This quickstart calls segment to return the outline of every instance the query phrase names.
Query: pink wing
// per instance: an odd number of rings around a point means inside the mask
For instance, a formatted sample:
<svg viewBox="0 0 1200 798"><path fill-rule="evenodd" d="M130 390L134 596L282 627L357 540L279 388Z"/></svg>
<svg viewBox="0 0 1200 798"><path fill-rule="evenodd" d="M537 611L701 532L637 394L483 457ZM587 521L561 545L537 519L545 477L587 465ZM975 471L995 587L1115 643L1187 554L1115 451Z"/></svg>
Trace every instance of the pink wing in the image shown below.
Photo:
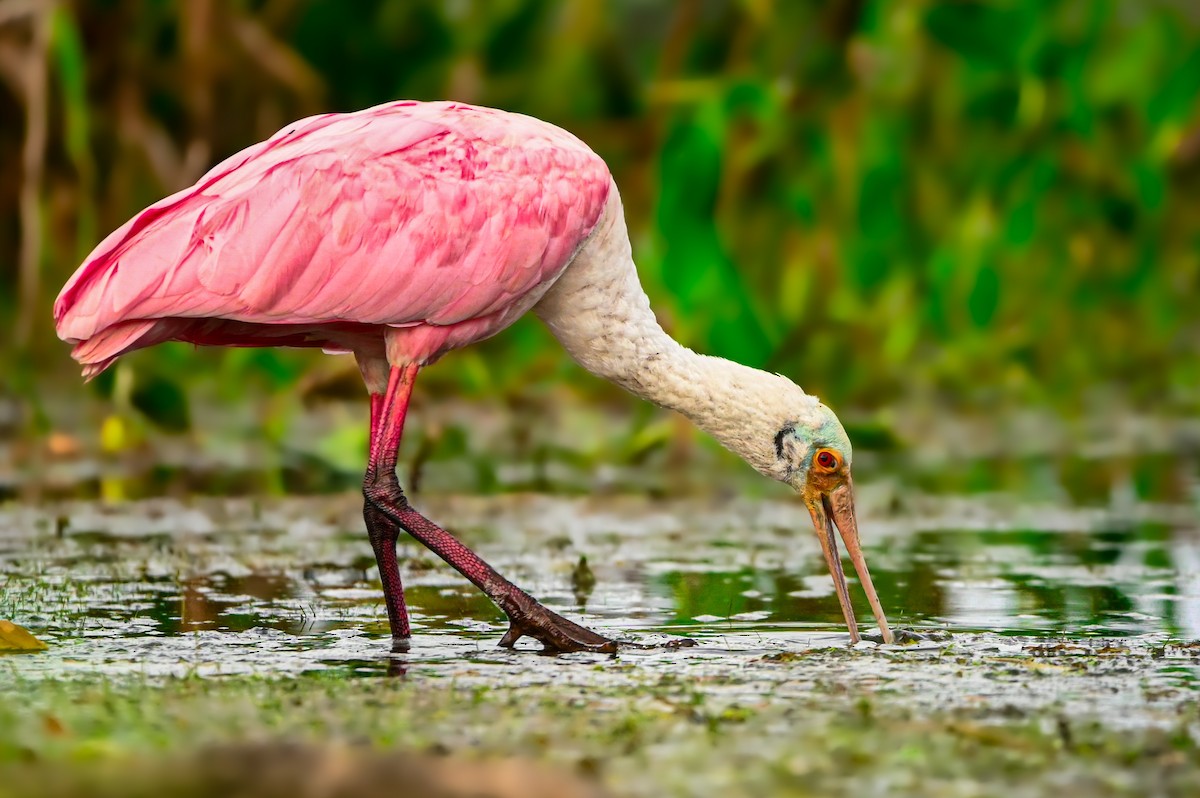
<svg viewBox="0 0 1200 798"><path fill-rule="evenodd" d="M343 347L357 335L382 336L372 326L463 327L469 334L422 335L413 358L420 359L499 329L555 279L599 220L612 182L603 161L567 132L529 117L458 104L397 102L350 114L329 114L301 120L219 164L193 186L153 204L106 238L65 285L54 307L59 337L77 344L73 356L97 372L122 353L170 338L215 343Z"/></svg>

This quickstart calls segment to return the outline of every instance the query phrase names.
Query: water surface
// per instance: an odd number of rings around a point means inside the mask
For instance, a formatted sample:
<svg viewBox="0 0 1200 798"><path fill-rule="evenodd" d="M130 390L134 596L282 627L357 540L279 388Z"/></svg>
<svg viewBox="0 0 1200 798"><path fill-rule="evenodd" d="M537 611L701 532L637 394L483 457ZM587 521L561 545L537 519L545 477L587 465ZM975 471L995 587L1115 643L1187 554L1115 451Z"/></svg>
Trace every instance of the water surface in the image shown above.
<svg viewBox="0 0 1200 798"><path fill-rule="evenodd" d="M868 561L893 626L920 631L928 640L916 646L849 646L832 586L803 507L791 501L652 501L638 498L428 497L422 503L505 573L553 608L613 636L653 642L686 635L701 645L680 651L625 651L616 657L589 655L537 656L533 640L515 653L496 648L505 620L489 601L447 567L411 541L400 546L415 636L411 652L393 655L373 562L354 495L259 502L251 500L143 501L108 507L92 502L67 503L50 509L9 508L0 515L0 615L22 622L51 645L42 655L0 657L0 683L110 675L295 674L322 670L345 676L395 674L495 685L556 681L641 683L666 677L718 681L735 695L781 697L833 678L942 705L975 701L1093 705L1097 699L1143 723L1194 695L1200 671L1200 533L1189 505L1145 503L1118 510L1096 506L1020 505L1000 494L922 499L920 509L895 510L885 496L866 492L860 504ZM871 630L865 602L857 595L863 631Z"/></svg>

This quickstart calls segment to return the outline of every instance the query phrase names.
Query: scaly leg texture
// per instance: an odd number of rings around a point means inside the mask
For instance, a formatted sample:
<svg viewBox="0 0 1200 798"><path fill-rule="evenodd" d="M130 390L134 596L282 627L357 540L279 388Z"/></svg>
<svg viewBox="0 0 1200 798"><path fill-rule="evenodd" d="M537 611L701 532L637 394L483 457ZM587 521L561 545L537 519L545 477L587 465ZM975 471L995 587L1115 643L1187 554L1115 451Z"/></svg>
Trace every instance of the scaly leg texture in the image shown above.
<svg viewBox="0 0 1200 798"><path fill-rule="evenodd" d="M368 532L368 536L374 552L380 575L393 639L393 650L403 651L408 649L411 632L403 587L396 557L396 544L400 530L399 526L385 514L376 509L369 499L365 499L363 513ZM364 492L377 476L377 471L374 453L378 445L376 440L382 431L380 421L385 397L380 394L371 394L370 457L364 483Z"/></svg>
<svg viewBox="0 0 1200 798"><path fill-rule="evenodd" d="M372 539L381 573L395 573L395 589L399 596L398 601L387 598L394 639L409 636L407 618L395 558L395 532L386 529L379 516L403 529L453 567L494 601L509 618L510 628L500 641L501 646L512 647L521 636L529 636L539 640L548 651L616 651L616 643L549 610L505 578L454 537L412 508L398 483L395 470L402 429L418 365L391 368L385 395L372 397L373 430L367 472L364 480L365 514L369 530L381 530L382 547L377 545L374 531ZM403 616L403 626L399 633L393 611L394 602ZM384 576L385 596L389 595L388 579ZM385 533L391 535L390 542L383 540Z"/></svg>

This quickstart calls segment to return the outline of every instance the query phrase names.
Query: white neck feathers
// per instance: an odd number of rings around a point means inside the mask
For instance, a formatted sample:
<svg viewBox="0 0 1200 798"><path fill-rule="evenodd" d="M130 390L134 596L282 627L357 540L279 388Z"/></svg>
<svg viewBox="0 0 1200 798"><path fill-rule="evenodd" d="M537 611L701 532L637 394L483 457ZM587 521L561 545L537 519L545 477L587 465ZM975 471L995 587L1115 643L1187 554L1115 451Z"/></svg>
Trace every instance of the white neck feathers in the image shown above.
<svg viewBox="0 0 1200 798"><path fill-rule="evenodd" d="M783 476L774 440L780 429L799 420L817 407L817 402L788 379L715 357L700 355L681 345L663 331L638 280L619 197L614 186L608 204L591 238L534 309L571 356L586 369L649 401L680 412L762 473L780 480Z"/></svg>

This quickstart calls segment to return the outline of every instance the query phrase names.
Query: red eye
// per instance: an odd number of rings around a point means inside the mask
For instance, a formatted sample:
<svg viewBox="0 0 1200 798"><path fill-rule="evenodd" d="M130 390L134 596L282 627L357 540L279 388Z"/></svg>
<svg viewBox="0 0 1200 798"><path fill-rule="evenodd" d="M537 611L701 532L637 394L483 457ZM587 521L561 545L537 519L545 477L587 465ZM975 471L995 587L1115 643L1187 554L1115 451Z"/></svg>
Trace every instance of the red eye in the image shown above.
<svg viewBox="0 0 1200 798"><path fill-rule="evenodd" d="M825 470L830 471L836 470L840 466L838 456L829 450L820 450L816 457L816 462L819 467Z"/></svg>

